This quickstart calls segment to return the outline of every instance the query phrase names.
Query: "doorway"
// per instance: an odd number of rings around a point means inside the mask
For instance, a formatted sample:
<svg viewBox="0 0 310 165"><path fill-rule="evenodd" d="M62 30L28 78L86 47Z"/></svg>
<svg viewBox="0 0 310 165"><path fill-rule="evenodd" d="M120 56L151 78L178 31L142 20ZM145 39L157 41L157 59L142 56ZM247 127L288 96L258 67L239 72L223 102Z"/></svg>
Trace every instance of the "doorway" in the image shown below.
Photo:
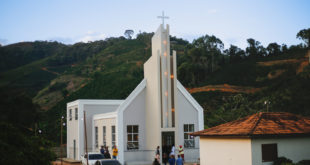
<svg viewBox="0 0 310 165"><path fill-rule="evenodd" d="M171 132L162 132L162 152L163 156L165 153L168 157L171 152L172 146L176 145L175 144L175 134L172 130Z"/></svg>

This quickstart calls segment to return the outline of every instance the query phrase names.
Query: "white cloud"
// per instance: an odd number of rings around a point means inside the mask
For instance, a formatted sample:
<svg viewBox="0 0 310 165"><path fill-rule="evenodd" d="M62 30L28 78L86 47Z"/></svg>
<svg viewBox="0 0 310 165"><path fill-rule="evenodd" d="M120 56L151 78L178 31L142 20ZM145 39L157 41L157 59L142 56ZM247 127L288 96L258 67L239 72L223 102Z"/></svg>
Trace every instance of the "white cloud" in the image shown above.
<svg viewBox="0 0 310 165"><path fill-rule="evenodd" d="M86 35L81 37L76 40L76 42L87 42L91 41L102 40L106 38L106 36L102 33L92 31L88 31L87 33L86 31Z"/></svg>

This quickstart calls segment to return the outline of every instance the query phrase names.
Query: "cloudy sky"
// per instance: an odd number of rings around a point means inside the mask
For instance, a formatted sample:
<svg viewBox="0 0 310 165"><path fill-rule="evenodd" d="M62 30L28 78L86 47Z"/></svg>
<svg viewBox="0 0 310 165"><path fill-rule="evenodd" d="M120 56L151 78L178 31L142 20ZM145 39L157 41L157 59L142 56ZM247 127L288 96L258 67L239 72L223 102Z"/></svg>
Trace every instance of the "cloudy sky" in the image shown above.
<svg viewBox="0 0 310 165"><path fill-rule="evenodd" d="M103 39L107 37L115 37L122 36L127 28L134 30L136 34L140 32L153 32L162 21L156 17L164 11L170 18L166 21L170 26L171 35L177 36L190 41L205 34L214 35L221 39L225 44L226 49L231 43L245 49L247 45L246 38L253 38L259 41L265 46L271 42L284 43L290 45L302 42L296 38L297 32L302 29L310 28L310 0L122 0L16 0L0 0L0 43L3 45L24 41L47 40L54 40L68 44L72 44L76 42L85 42Z"/></svg>

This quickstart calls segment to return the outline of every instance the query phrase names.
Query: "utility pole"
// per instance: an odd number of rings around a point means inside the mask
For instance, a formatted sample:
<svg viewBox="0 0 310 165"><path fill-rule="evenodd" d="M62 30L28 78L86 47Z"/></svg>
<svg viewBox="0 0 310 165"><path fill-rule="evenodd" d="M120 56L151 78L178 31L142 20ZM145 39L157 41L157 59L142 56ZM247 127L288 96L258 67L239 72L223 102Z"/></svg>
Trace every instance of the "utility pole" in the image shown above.
<svg viewBox="0 0 310 165"><path fill-rule="evenodd" d="M266 105L267 111L268 112L269 112L269 108L268 110L269 106L269 105L271 102L266 100L264 103Z"/></svg>
<svg viewBox="0 0 310 165"><path fill-rule="evenodd" d="M61 130L60 135L61 133L60 144L60 155L61 165L63 165L62 154L62 148L63 144L62 143L62 139L63 125L63 121L64 115L63 117L62 115L60 124Z"/></svg>
<svg viewBox="0 0 310 165"><path fill-rule="evenodd" d="M87 165L89 165L88 158L88 153L87 146L88 148L87 143L87 136L86 121L86 113L84 110L84 130L85 142L84 140L85 145L86 157Z"/></svg>

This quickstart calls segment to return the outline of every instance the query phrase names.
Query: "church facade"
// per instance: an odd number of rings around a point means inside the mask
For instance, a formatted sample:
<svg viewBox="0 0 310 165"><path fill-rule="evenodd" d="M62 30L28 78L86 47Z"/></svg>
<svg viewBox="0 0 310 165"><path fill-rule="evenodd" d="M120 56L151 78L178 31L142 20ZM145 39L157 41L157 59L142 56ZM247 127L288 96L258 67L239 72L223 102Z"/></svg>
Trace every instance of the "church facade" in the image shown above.
<svg viewBox="0 0 310 165"><path fill-rule="evenodd" d="M93 151L99 151L101 146L109 146L110 152L113 145L117 145L119 152L118 159L121 163L143 161L145 162L154 160L156 147L160 145L161 151L161 158L163 153L169 154L173 145L177 148L180 144L184 147L185 162L197 161L199 157L199 137L193 137L187 134L195 131L203 130L204 123L203 118L203 109L197 102L188 92L177 79L176 55L176 51L170 52L169 25L165 26L161 24L152 38L152 55L144 65L144 78L129 96L124 100L77 100L67 104L67 157L77 160L81 160L81 155L85 154L85 141L87 144L88 152ZM84 129L84 124L83 117L85 111L86 129ZM86 137L84 130L86 130Z"/></svg>

